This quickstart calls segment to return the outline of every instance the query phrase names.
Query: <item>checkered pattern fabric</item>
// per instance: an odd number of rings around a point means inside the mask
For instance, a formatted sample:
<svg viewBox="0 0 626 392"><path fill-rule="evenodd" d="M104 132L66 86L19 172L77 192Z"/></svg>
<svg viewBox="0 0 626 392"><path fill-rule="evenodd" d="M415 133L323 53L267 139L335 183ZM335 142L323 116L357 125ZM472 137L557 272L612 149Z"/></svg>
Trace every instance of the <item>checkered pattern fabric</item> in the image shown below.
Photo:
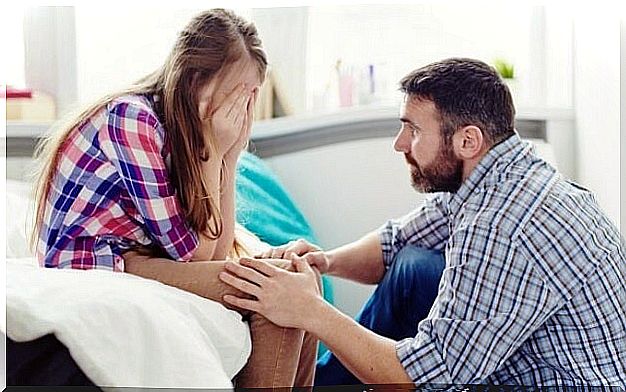
<svg viewBox="0 0 626 392"><path fill-rule="evenodd" d="M187 224L174 188L170 181L166 163L168 152L165 143L165 130L154 111L152 98L141 96L124 96L116 99L92 116L71 132L61 148L59 161L46 201L43 224L39 236L37 252L40 263L46 267L86 269L98 268L119 271L124 269L121 253L137 245L157 245L174 260L188 260L198 245L198 236Z"/></svg>
<svg viewBox="0 0 626 392"><path fill-rule="evenodd" d="M429 198L422 207L399 219L387 222L379 231L386 265L392 262L394 255L408 243L445 252L446 264L440 283L438 295L427 318L419 323L417 336L397 342L398 358L416 384L440 383L468 384L481 383L538 386L542 385L603 386L626 387L626 318L624 308L626 293L625 243L618 230L607 218L590 192L564 179L548 164L537 157L531 147L516 134L490 150L456 194L441 193Z"/></svg>

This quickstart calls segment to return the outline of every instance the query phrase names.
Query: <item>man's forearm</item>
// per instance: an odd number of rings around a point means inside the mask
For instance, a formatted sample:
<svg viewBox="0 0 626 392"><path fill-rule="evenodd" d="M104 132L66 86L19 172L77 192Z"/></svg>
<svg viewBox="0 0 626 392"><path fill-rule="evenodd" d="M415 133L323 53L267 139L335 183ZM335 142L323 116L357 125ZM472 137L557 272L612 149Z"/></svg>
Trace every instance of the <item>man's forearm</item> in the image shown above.
<svg viewBox="0 0 626 392"><path fill-rule="evenodd" d="M361 381L367 384L412 384L411 380L398 359L395 348L396 342L376 334L368 330L324 301L317 301L314 313L315 317L309 318L309 324L304 328L321 340L337 357L342 363L349 370Z"/></svg>
<svg viewBox="0 0 626 392"><path fill-rule="evenodd" d="M382 250L379 237L377 232L371 232L363 237L359 240L327 252L329 259L329 267L328 274L366 284L377 284L383 277L385 270L383 262Z"/></svg>

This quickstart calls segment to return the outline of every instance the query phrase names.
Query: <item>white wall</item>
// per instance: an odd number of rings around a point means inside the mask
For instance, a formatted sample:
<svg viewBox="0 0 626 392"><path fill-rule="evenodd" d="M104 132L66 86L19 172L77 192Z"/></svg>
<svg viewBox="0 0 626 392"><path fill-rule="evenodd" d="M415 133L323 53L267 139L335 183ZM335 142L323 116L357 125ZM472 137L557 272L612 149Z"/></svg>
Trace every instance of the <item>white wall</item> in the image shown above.
<svg viewBox="0 0 626 392"><path fill-rule="evenodd" d="M0 84L4 84L11 85L15 87L25 87L24 62L23 32L24 12L24 5L18 5L6 6L6 3L3 7L2 24L0 28L3 38L0 42L0 49L3 54L10 54L8 62L7 60L0 61L0 74L2 78ZM9 40L3 37L11 37Z"/></svg>
<svg viewBox="0 0 626 392"><path fill-rule="evenodd" d="M548 107L573 108L573 90L574 86L573 65L573 15L572 10L559 4L545 4L544 25L543 30L544 34L542 56L544 57L545 75L543 90L544 97L535 95L532 106L546 105ZM539 54L539 50L534 50L533 53Z"/></svg>
<svg viewBox="0 0 626 392"><path fill-rule="evenodd" d="M621 222L622 235L626 237L626 180L624 177L626 174L626 95L626 16L622 14L620 41L621 51L620 49L621 57L620 62L621 76L621 80L620 84L621 88L621 132L622 137L620 152L620 191L620 198L621 214L620 218Z"/></svg>
<svg viewBox="0 0 626 392"><path fill-rule="evenodd" d="M94 99L104 94L124 87L158 68L165 60L171 49L180 30L198 13L217 4L206 4L201 7L191 8L171 4L167 6L153 6L129 5L122 8L90 5L76 5L76 38L78 71L77 78L79 102L84 103ZM236 13L245 18L250 18L251 10L242 8L230 8Z"/></svg>
<svg viewBox="0 0 626 392"><path fill-rule="evenodd" d="M119 8L103 5L97 6L91 5L76 5L76 37L78 72L77 73L78 99L80 103L88 102L102 95L124 87L158 68L164 61L175 41L177 34L184 26L199 10L169 7L124 6L121 13Z"/></svg>
<svg viewBox="0 0 626 392"><path fill-rule="evenodd" d="M307 109L314 109L318 101L317 96L323 92L337 59L341 59L343 64L363 67L368 64L375 64L383 86L387 93L383 98L389 99L397 87L398 80L412 69L446 57L463 56L478 58L490 63L496 58L501 57L513 63L517 74L518 93L515 99L518 106L536 106L545 101L546 79L546 68L550 62L568 60L568 45L561 45L563 27L556 25L549 30L550 40L546 41L544 24L547 17L544 7L519 3L492 3L487 7L479 7L471 3L439 4L432 2L427 4L326 6L309 7L309 31L307 57ZM552 101L571 104L571 72L562 69L560 73L553 73L551 80L558 79L558 88ZM547 44L554 60L546 58L546 48Z"/></svg>
<svg viewBox="0 0 626 392"><path fill-rule="evenodd" d="M275 80L275 86L288 114L301 113L306 110L306 84L305 84L307 25L308 16L307 7L281 7L279 8L260 8L252 10L251 17L257 28L268 57L269 67Z"/></svg>
<svg viewBox="0 0 626 392"><path fill-rule="evenodd" d="M6 331L6 262L0 265L0 328L2 332ZM0 222L5 222L0 229L0 256L2 260L6 260L6 200L6 191L0 192ZM5 389L6 385L6 337L0 335L0 388ZM0 107L0 137L5 138L6 134L6 105L3 101ZM3 139L0 148L4 149L0 157L0 171L6 173L6 147ZM4 176L0 180L0 185L4 190L6 187L6 182Z"/></svg>
<svg viewBox="0 0 626 392"><path fill-rule="evenodd" d="M77 95L76 74L77 70L75 36L75 11L73 7L33 7L27 9L24 15L24 70L26 86L35 90L44 92L52 96L55 102L57 116L62 115L75 104Z"/></svg>
<svg viewBox="0 0 626 392"><path fill-rule="evenodd" d="M620 66L620 33L619 14L609 7L581 7L576 8L574 27L574 97L576 117L577 157L577 170L580 183L594 191L601 206L617 226L620 226Z"/></svg>

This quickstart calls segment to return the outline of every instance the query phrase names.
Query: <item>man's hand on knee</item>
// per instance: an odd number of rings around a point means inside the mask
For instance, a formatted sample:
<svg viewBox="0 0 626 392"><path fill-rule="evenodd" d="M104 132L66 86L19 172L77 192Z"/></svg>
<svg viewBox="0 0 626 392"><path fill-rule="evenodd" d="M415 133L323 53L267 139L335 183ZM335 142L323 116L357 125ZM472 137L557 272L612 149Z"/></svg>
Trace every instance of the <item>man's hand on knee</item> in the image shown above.
<svg viewBox="0 0 626 392"><path fill-rule="evenodd" d="M290 255L290 260L295 264L298 259L302 259L321 274L327 273L329 268L329 259L325 252L321 251L313 251L305 254L301 256L294 254Z"/></svg>
<svg viewBox="0 0 626 392"><path fill-rule="evenodd" d="M293 264L298 259L303 259L320 274L326 273L329 268L329 257L318 247L310 243L303 239L299 239L278 247L271 248L264 252L254 256L258 259L266 259L275 265L279 266L284 269L295 270L294 264L287 268L281 265L279 259L285 260L289 260L289 264Z"/></svg>

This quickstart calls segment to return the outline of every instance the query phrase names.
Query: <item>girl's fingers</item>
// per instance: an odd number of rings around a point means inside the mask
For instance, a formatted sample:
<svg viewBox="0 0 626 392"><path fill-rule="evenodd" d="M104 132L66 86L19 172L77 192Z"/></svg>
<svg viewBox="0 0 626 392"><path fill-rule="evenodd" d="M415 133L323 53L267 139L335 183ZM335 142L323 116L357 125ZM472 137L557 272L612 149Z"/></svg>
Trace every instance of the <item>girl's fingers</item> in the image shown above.
<svg viewBox="0 0 626 392"><path fill-rule="evenodd" d="M243 113L242 132L242 137L243 141L247 140L249 136L249 133L253 115L250 109L251 105L252 97L251 95L247 103L247 107L245 112Z"/></svg>
<svg viewBox="0 0 626 392"><path fill-rule="evenodd" d="M269 258L279 259L282 258L285 251L285 248L283 247L275 247L277 248L273 248L269 256Z"/></svg>
<svg viewBox="0 0 626 392"><path fill-rule="evenodd" d="M202 121L206 121L210 116L209 109L210 106L208 100L204 99L199 102L198 108L199 106L199 116Z"/></svg>
<svg viewBox="0 0 626 392"><path fill-rule="evenodd" d="M247 113L246 120L247 120L246 125L246 129L249 133L253 120L254 116L254 108L256 101L256 90L255 90L248 101Z"/></svg>
<svg viewBox="0 0 626 392"><path fill-rule="evenodd" d="M238 95L229 107L227 111L227 117L236 117L240 112L245 111L245 106L249 96L249 94L243 86Z"/></svg>
<svg viewBox="0 0 626 392"><path fill-rule="evenodd" d="M272 253L272 248L269 249L255 256L255 258L264 259L270 258L270 257Z"/></svg>
<svg viewBox="0 0 626 392"><path fill-rule="evenodd" d="M243 129L243 125L245 124L246 111L245 109L246 101L249 100L249 95L243 102L243 103L242 107L238 110L236 111L233 122L234 122L235 128L235 129L240 131Z"/></svg>
<svg viewBox="0 0 626 392"><path fill-rule="evenodd" d="M219 109L223 109L227 117L232 111L233 106L235 105L239 97L243 94L244 90L244 84L240 83L230 92L222 103Z"/></svg>

